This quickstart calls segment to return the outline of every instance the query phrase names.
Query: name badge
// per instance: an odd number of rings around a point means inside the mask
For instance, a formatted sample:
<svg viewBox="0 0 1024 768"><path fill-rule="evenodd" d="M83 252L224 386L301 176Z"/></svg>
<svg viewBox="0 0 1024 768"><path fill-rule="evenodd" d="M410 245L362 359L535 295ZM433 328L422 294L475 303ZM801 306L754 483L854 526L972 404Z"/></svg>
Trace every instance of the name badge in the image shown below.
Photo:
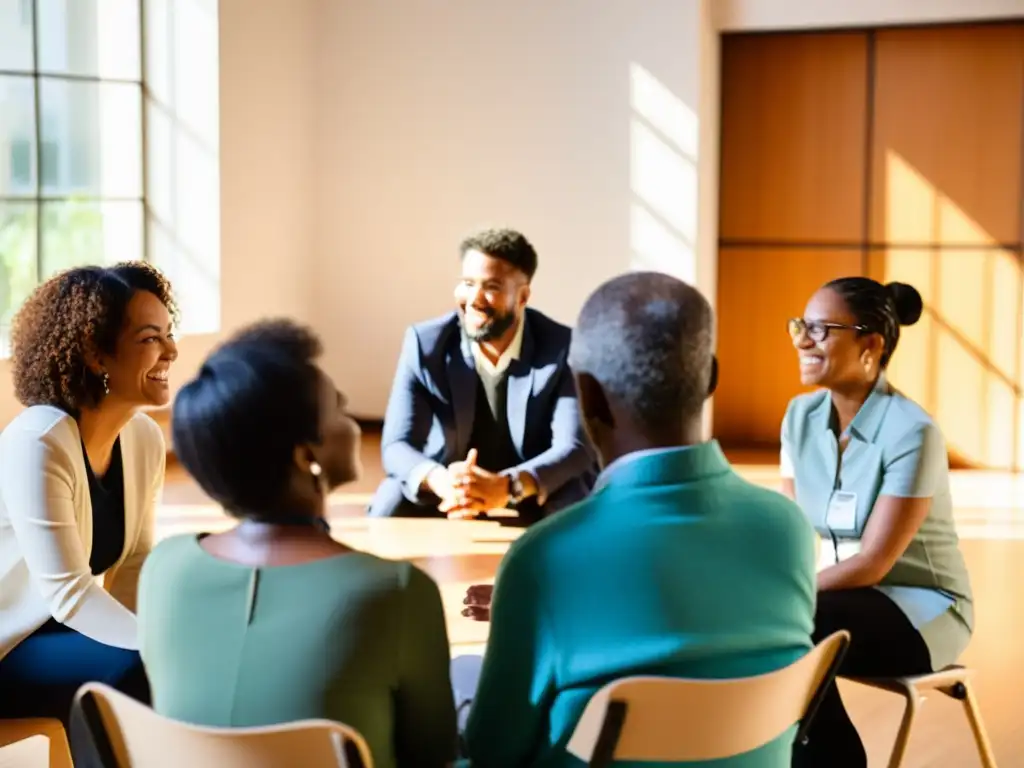
<svg viewBox="0 0 1024 768"><path fill-rule="evenodd" d="M853 492L835 491L831 497L826 515L826 525L831 531L846 532L852 532L856 530L857 495Z"/></svg>

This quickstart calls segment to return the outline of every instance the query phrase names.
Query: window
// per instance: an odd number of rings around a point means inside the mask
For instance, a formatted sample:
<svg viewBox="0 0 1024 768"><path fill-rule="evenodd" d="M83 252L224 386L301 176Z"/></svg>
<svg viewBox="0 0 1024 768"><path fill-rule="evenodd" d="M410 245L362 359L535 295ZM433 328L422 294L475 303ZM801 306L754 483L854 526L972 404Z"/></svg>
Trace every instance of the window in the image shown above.
<svg viewBox="0 0 1024 768"><path fill-rule="evenodd" d="M6 351L10 320L37 283L65 268L88 263L108 263L145 256L145 230L141 0L0 0L0 356Z"/></svg>
<svg viewBox="0 0 1024 768"><path fill-rule="evenodd" d="M31 290L56 271L75 265L147 258L164 271L175 285L185 334L213 333L220 328L219 64L217 0L0 0L0 358L7 357L10 321Z"/></svg>

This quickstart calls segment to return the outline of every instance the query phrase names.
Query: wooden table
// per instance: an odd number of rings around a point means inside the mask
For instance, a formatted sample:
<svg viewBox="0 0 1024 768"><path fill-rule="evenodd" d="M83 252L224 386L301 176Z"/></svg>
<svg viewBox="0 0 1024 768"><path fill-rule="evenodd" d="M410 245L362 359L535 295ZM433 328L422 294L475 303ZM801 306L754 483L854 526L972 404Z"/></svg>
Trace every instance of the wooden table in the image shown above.
<svg viewBox="0 0 1024 768"><path fill-rule="evenodd" d="M473 584L493 583L499 562L511 543L522 533L522 529L503 527L492 521L451 521L442 519L375 518L329 515L332 537L352 547L384 558L411 561L432 576L439 585L445 609L449 638L453 654L482 651L490 625L461 616L466 589ZM157 538L162 539L174 534L224 531L235 523L214 505L163 505L158 513Z"/></svg>
<svg viewBox="0 0 1024 768"><path fill-rule="evenodd" d="M501 559L511 543L522 533L522 529L503 527L495 522L469 521L452 521L440 519L378 519L346 517L332 520L332 534L336 539L356 548L385 558L409 560L432 576L439 585L443 599L452 655L483 651L490 624L474 621L462 616L463 600L469 585L492 583Z"/></svg>

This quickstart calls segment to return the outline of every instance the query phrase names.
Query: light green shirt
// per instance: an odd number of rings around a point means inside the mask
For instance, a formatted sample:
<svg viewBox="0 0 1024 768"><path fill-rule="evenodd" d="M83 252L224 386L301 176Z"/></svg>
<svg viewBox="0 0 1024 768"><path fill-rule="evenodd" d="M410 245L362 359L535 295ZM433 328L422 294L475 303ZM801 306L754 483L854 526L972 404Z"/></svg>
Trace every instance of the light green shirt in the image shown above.
<svg viewBox="0 0 1024 768"><path fill-rule="evenodd" d="M204 726L231 727L261 726L314 718L332 719L353 727L367 740L376 767L416 766L440 768L456 756L456 719L449 677L449 651L443 607L437 584L414 565L355 552L295 565L252 567L221 560L202 549L195 535L169 537L152 551L141 572L138 607L140 649L152 690L154 710L167 717Z"/></svg>
<svg viewBox="0 0 1024 768"><path fill-rule="evenodd" d="M946 447L940 430L924 410L890 386L883 375L849 427L849 441L842 454L833 428L831 399L825 390L799 396L791 401L783 421L781 466L783 477L793 478L797 501L837 561L856 549L879 496L932 499L928 516L878 589L889 596L922 634L930 652L934 669L953 663L967 645L973 628L973 605L970 583L955 528ZM841 514L833 499L834 493L846 494L851 508Z"/></svg>

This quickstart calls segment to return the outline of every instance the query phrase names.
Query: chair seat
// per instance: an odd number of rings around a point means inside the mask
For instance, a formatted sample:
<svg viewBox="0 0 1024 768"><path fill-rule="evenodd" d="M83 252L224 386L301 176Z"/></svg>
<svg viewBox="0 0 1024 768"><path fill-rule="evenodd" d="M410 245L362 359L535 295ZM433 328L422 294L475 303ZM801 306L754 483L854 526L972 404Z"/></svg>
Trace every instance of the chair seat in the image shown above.
<svg viewBox="0 0 1024 768"><path fill-rule="evenodd" d="M961 702L973 734L983 768L995 768L996 764L990 742L984 728L976 699L971 688L971 670L960 665L950 665L940 670L920 675L883 678L847 678L854 682L901 695L906 702L901 724L888 762L889 768L900 768L907 749L912 724L926 692L935 690Z"/></svg>
<svg viewBox="0 0 1024 768"><path fill-rule="evenodd" d="M963 683L969 678L970 670L960 665L950 665L935 672L918 675L895 677L849 678L853 681L864 685L891 692L907 695L913 692L921 692L931 690L938 690L954 698L963 699Z"/></svg>

